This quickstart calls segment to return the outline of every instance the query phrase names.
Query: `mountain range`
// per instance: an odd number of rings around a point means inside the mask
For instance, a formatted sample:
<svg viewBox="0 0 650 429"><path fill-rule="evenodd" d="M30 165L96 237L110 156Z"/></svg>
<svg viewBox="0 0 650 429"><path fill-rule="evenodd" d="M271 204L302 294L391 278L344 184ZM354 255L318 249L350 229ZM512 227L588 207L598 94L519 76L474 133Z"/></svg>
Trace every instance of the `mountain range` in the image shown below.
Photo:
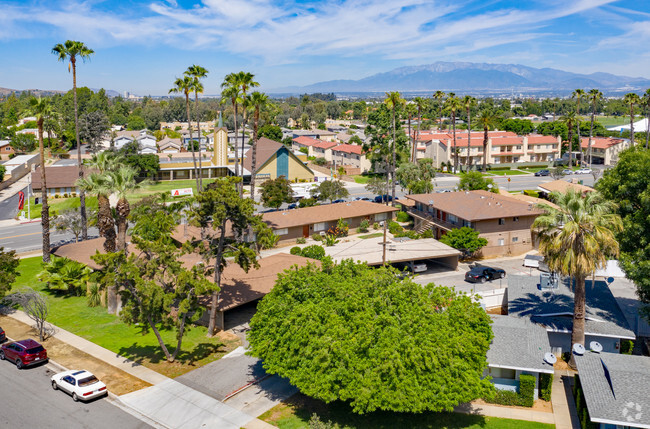
<svg viewBox="0 0 650 429"><path fill-rule="evenodd" d="M22 92L29 92L35 96L48 96L56 94L62 94L67 91L55 90L29 89L20 90L0 87L0 96L7 96L13 93L18 94ZM117 91L111 90L105 90L107 97L115 97L120 95ZM95 88L91 88L92 92L96 92L99 90Z"/></svg>
<svg viewBox="0 0 650 429"><path fill-rule="evenodd" d="M368 93L392 91L413 92L430 92L438 90L468 92L500 92L507 91L546 92L551 91L562 92L580 88L588 89L597 88L604 92L628 92L644 90L650 86L650 79L638 77L621 76L605 73L580 74L549 68L536 68L522 65L461 62L437 62L426 65L401 67L384 73L380 73L357 80L335 80L316 83L300 87L295 86L270 90L269 93Z"/></svg>

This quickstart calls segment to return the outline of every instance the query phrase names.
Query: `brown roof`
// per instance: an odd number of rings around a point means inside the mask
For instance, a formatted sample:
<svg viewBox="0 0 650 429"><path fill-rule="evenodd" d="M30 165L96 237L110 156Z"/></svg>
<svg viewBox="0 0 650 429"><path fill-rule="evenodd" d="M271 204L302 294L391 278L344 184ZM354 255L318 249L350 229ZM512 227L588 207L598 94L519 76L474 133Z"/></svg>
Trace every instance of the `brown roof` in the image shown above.
<svg viewBox="0 0 650 429"><path fill-rule="evenodd" d="M45 174L46 172L46 179L48 188L74 187L76 182L79 177L79 171L78 166L66 166L46 167ZM32 175L31 180L33 189L41 189L41 171L39 166Z"/></svg>
<svg viewBox="0 0 650 429"><path fill-rule="evenodd" d="M69 259L74 260L94 269L102 268L90 258L98 252L104 254L103 244L105 239L101 237L99 238L67 244L60 246L54 250L53 254L60 257L65 257ZM131 252L137 251L134 245L128 245L128 251Z"/></svg>
<svg viewBox="0 0 650 429"><path fill-rule="evenodd" d="M265 137L263 137L258 139L256 146L256 169L258 170L281 148L285 146L283 144ZM249 171L252 171L252 148L246 154L243 163L243 167Z"/></svg>
<svg viewBox="0 0 650 429"><path fill-rule="evenodd" d="M393 207L366 201L354 201L350 202L331 204L280 211L264 213L262 217L263 221L274 229L286 228L304 225L309 225L317 223L335 221L342 218L345 219L398 211L398 209Z"/></svg>
<svg viewBox="0 0 650 429"><path fill-rule="evenodd" d="M541 214L543 212L533 206L534 204L521 201L512 197L493 193L481 190L475 191L465 191L446 193L439 193L408 195L407 198L426 205L431 205L435 208L454 215L465 220L474 221L493 219L516 216L528 216Z"/></svg>
<svg viewBox="0 0 650 429"><path fill-rule="evenodd" d="M595 190L590 187L576 183L574 183L564 180L556 180L551 182L539 184L538 187L547 192L555 192L566 193L570 189L581 192L591 192Z"/></svg>
<svg viewBox="0 0 650 429"><path fill-rule="evenodd" d="M500 189L499 192L500 194L509 196L510 197L527 203L540 204L545 204L555 208L560 208L553 203L549 201L544 199L531 196L524 194L512 194L507 191Z"/></svg>

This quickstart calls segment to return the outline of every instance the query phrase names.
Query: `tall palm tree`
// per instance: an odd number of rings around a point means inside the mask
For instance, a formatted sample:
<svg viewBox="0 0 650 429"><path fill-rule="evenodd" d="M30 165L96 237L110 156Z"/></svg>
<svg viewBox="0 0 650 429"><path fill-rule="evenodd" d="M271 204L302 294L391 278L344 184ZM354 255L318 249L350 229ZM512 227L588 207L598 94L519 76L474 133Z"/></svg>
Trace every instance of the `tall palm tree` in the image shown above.
<svg viewBox="0 0 650 429"><path fill-rule="evenodd" d="M592 165L592 150L593 130L596 110L598 102L600 101L603 95L602 92L595 88L590 90L588 94L588 98L591 104L592 108L591 117L590 132L588 144L588 160L590 169Z"/></svg>
<svg viewBox="0 0 650 429"><path fill-rule="evenodd" d="M454 93L449 93L447 98L445 102L447 110L450 112L451 116L453 139L454 165L454 172L458 172L459 166L459 160L457 148L456 135L456 113L463 107L462 102Z"/></svg>
<svg viewBox="0 0 650 429"><path fill-rule="evenodd" d="M259 83L254 80L254 74L247 72L241 71L236 74L236 80L237 84L241 90L242 100L246 100L248 90L254 87L258 87ZM243 105L242 112L242 122L241 145L242 167L242 176L243 174L243 163L244 149L245 129L247 122L247 110ZM240 197L243 195L243 185L239 187Z"/></svg>
<svg viewBox="0 0 650 429"><path fill-rule="evenodd" d="M222 97L221 102L225 104L226 100L231 102L233 106L233 116L234 126L235 142L234 146L235 152L235 175L240 177L239 158L237 148L237 139L238 127L237 125L238 109L239 104L244 102L241 96L241 91L238 82L237 77L235 73L231 73L226 75L221 85L222 91ZM241 187L241 181L236 185Z"/></svg>
<svg viewBox="0 0 650 429"><path fill-rule="evenodd" d="M396 154L396 110L405 103L405 100L401 98L400 92L392 91L394 92L387 92L384 102L388 108L392 111L392 146L391 153L392 151L391 172L391 185L392 190L391 194L392 198L391 205L395 206L395 186Z"/></svg>
<svg viewBox="0 0 650 429"><path fill-rule="evenodd" d="M548 265L552 270L566 276L571 276L575 279L573 324L571 344L584 344L585 306L586 300L585 279L597 269L604 266L609 258L618 256L619 246L615 235L622 230L622 220L616 212L616 205L612 201L606 200L596 191L584 194L571 190L565 194L553 193L551 198L558 208L545 204L538 205L545 213L537 217L531 228L539 239L539 249ZM569 365L575 368L573 353Z"/></svg>
<svg viewBox="0 0 650 429"><path fill-rule="evenodd" d="M480 111L478 119L479 123L482 127L484 132L483 145L483 164L482 168L483 172L486 172L487 162L487 155L488 133L489 129L493 127L495 122L495 116L489 108L485 108Z"/></svg>
<svg viewBox="0 0 650 429"><path fill-rule="evenodd" d="M197 65L191 65L184 73L185 75L193 78L193 83L192 88L195 95L195 111L199 144L199 183L200 187L197 189L198 193L202 191L202 181L203 175L202 164L201 141L200 114L199 109L198 94L203 93L204 89L203 85L200 80L201 79L206 77L208 73L208 70L201 66Z"/></svg>
<svg viewBox="0 0 650 429"><path fill-rule="evenodd" d="M41 170L41 194L42 206L41 215L43 263L50 263L50 233L49 210L47 195L47 187L45 165L45 159L43 135L44 131L44 122L53 112L53 107L49 99L40 97L37 99L32 97L29 101L29 109L27 115L36 117L38 132L39 150Z"/></svg>
<svg viewBox="0 0 650 429"><path fill-rule="evenodd" d="M110 178L107 173L118 169L122 161L120 157L115 156L113 152L109 151L105 151L98 154L93 155L92 159L86 162L86 166L93 172L87 176L77 181L77 186L86 192L96 194L98 199L97 225L100 236L105 238L103 246L106 253L111 253L117 251L116 240L115 222L109 200L109 196L113 191Z"/></svg>
<svg viewBox="0 0 650 429"><path fill-rule="evenodd" d="M462 103L464 108L466 109L467 121L468 142L467 147L467 166L466 170L469 171L471 164L470 148L471 140L471 116L470 111L471 107L475 104L476 100L475 98L468 95L466 95L463 99Z"/></svg>
<svg viewBox="0 0 650 429"><path fill-rule="evenodd" d="M650 87L644 94L642 101L645 109L646 129L646 141L645 146L646 150L649 146L650 134Z"/></svg>
<svg viewBox="0 0 650 429"><path fill-rule="evenodd" d="M409 152L414 153L415 142L415 138L411 135L412 130L411 123L412 118L417 115L417 107L411 103L407 103L405 107L405 111L407 118L408 126Z"/></svg>
<svg viewBox="0 0 650 429"><path fill-rule="evenodd" d="M640 104L640 97L635 93L629 93L624 96L624 102L629 106L630 110L630 139L631 145L635 145L634 134L634 106Z"/></svg>
<svg viewBox="0 0 650 429"><path fill-rule="evenodd" d="M189 95L195 86L195 79L187 75L181 78L177 78L174 82L174 87L169 90L169 93L183 93L185 97L188 128L190 139L189 138L190 143L194 169L193 170L196 182L197 190L201 189L200 188L199 174L197 174L197 162L195 152L195 147L192 135L192 129L190 107Z"/></svg>
<svg viewBox="0 0 650 429"><path fill-rule="evenodd" d="M58 44L53 47L52 53L56 55L59 61L64 61L69 60L68 70L72 69L73 79L73 96L74 106L75 134L77 149L77 161L79 168L79 178L83 178L83 169L81 157L81 152L79 132L78 109L76 75L76 62L79 57L84 63L95 52L86 46L83 42L68 40L62 44ZM87 231L87 222L85 194L82 189L79 194L80 196L80 210L82 225L82 240L87 240L88 236Z"/></svg>
<svg viewBox="0 0 650 429"><path fill-rule="evenodd" d="M108 172L109 185L113 193L117 194L118 200L116 205L117 231L117 251L127 251L126 236L128 225L128 217L130 213L130 205L126 197L131 192L140 188L144 182L138 183L136 179L138 172L133 168L129 166L120 166L119 168Z"/></svg>
<svg viewBox="0 0 650 429"><path fill-rule="evenodd" d="M260 113L269 106L270 102L269 98L266 94L256 91L248 96L248 105L253 111L253 143L251 151L251 182L250 187L251 197L254 201L255 194L256 167L256 154L257 148Z"/></svg>
<svg viewBox="0 0 650 429"><path fill-rule="evenodd" d="M414 102L417 108L418 122L417 132L414 144L413 145L412 161L413 163L417 162L417 145L420 137L420 133L422 124L422 110L426 103L425 99L421 97L415 97Z"/></svg>
<svg viewBox="0 0 650 429"><path fill-rule="evenodd" d="M575 111L568 111L562 118L561 116L561 121L567 126L568 130L568 144L569 162L568 164L570 168L572 164L573 140L573 127L576 122L576 115ZM562 149L560 144L560 151L559 155L561 156Z"/></svg>
<svg viewBox="0 0 650 429"><path fill-rule="evenodd" d="M443 108L444 104L443 101L446 96L445 92L441 91L442 90L438 90L433 94L433 98L437 100L438 101L439 109L439 131L442 131L442 120Z"/></svg>
<svg viewBox="0 0 650 429"><path fill-rule="evenodd" d="M576 133L578 137L579 145L579 150L581 150L581 146L580 141L581 137L580 130L580 110L581 98L587 95L583 89L575 89L572 94L572 98L576 98L577 103L576 106ZM571 167L571 164L568 166Z"/></svg>

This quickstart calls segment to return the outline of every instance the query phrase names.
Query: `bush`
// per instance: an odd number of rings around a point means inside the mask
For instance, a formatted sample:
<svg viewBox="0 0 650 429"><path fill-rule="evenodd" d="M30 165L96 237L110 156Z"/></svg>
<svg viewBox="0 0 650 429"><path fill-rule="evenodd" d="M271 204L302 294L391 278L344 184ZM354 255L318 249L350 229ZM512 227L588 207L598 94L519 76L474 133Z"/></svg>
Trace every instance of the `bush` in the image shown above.
<svg viewBox="0 0 650 429"><path fill-rule="evenodd" d="M357 232L361 233L365 233L368 232L370 225L369 220L365 219L361 221L359 227L357 228Z"/></svg>
<svg viewBox="0 0 650 429"><path fill-rule="evenodd" d="M312 235L312 239L316 241L322 241L323 239L323 237L319 234L321 233L315 233Z"/></svg>
<svg viewBox="0 0 650 429"><path fill-rule="evenodd" d="M68 193L64 193L63 196L63 198L68 198L69 197Z"/></svg>
<svg viewBox="0 0 650 429"><path fill-rule="evenodd" d="M532 190L525 190L523 191L525 195L537 198L539 198L539 192Z"/></svg>
<svg viewBox="0 0 650 429"><path fill-rule="evenodd" d="M550 401L551 399L552 390L553 374L540 373L540 377L539 382L539 395L540 399L542 399L546 401Z"/></svg>
<svg viewBox="0 0 650 429"><path fill-rule="evenodd" d="M576 406L577 413L580 421L580 425L582 429L594 429L598 426L591 422L590 419L584 396L579 378L579 374L574 377L574 382L573 393L575 398Z"/></svg>
<svg viewBox="0 0 650 429"><path fill-rule="evenodd" d="M396 222L394 221L390 221L388 225L388 229L390 233L394 235L400 233L404 231L403 227Z"/></svg>
<svg viewBox="0 0 650 429"><path fill-rule="evenodd" d="M422 237L416 231L410 230L403 230L405 231L395 234L395 237L407 237L414 240L420 239Z"/></svg>
<svg viewBox="0 0 650 429"><path fill-rule="evenodd" d="M373 225L373 229L376 230L380 229L381 225L377 222L376 221Z"/></svg>
<svg viewBox="0 0 650 429"><path fill-rule="evenodd" d="M509 166L490 166L489 170L496 171L512 170L511 169L511 167Z"/></svg>
<svg viewBox="0 0 650 429"><path fill-rule="evenodd" d="M58 193L54 195L55 200L56 199L60 198L60 193L59 195Z"/></svg>
<svg viewBox="0 0 650 429"><path fill-rule="evenodd" d="M300 256L302 253L302 249L300 248L301 247L295 246L290 249L290 254L292 255L296 255Z"/></svg>
<svg viewBox="0 0 650 429"><path fill-rule="evenodd" d="M634 347L634 342L630 340L622 340L621 343L621 354L624 354L631 355Z"/></svg>
<svg viewBox="0 0 650 429"><path fill-rule="evenodd" d="M399 222L409 222L411 218L406 212L401 211L397 213L396 220Z"/></svg>
<svg viewBox="0 0 650 429"><path fill-rule="evenodd" d="M71 196L73 197L71 198L76 198L77 197L77 193L76 192L72 192Z"/></svg>
<svg viewBox="0 0 650 429"><path fill-rule="evenodd" d="M296 243L299 244L305 244L306 242L306 238L304 237L300 237L296 239Z"/></svg>
<svg viewBox="0 0 650 429"><path fill-rule="evenodd" d="M433 230L429 229L427 229L419 236L424 239L425 238L434 238L434 235Z"/></svg>
<svg viewBox="0 0 650 429"><path fill-rule="evenodd" d="M535 378L533 375L525 374L521 374L519 378L519 393L521 404L521 406L532 407L534 403Z"/></svg>
<svg viewBox="0 0 650 429"><path fill-rule="evenodd" d="M326 159L322 157L317 157L319 158L314 159L313 163L318 166L324 166L327 164L327 160Z"/></svg>
<svg viewBox="0 0 650 429"><path fill-rule="evenodd" d="M504 390L497 390L493 398L485 401L488 402L501 405L512 406L518 406L520 401L519 394L516 392Z"/></svg>
<svg viewBox="0 0 650 429"><path fill-rule="evenodd" d="M319 260L323 258L325 255L325 251L323 247L319 245L311 245L302 249L301 256L305 257Z"/></svg>
<svg viewBox="0 0 650 429"><path fill-rule="evenodd" d="M299 201L299 206L300 208L307 207L311 207L316 205L317 201L315 198L304 198Z"/></svg>

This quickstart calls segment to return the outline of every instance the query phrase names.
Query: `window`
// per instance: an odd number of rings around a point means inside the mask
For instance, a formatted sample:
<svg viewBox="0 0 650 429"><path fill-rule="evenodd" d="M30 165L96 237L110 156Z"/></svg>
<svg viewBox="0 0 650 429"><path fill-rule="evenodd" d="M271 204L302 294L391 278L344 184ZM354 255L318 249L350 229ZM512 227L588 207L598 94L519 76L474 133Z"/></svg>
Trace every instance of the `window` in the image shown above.
<svg viewBox="0 0 650 429"><path fill-rule="evenodd" d="M517 243L518 241L518 237L513 237L512 240L513 243Z"/></svg>
<svg viewBox="0 0 650 429"><path fill-rule="evenodd" d="M515 222L519 221L519 217L515 216L517 217L513 217L513 222Z"/></svg>
<svg viewBox="0 0 650 429"><path fill-rule="evenodd" d="M452 224L454 224L454 225L458 223L458 219L455 215L449 214L448 213L447 221Z"/></svg>
<svg viewBox="0 0 650 429"><path fill-rule="evenodd" d="M327 223L325 222L321 222L323 223L318 223L314 224L313 228L314 232L316 232L323 231L327 229Z"/></svg>
<svg viewBox="0 0 650 429"><path fill-rule="evenodd" d="M499 218L498 220L498 224L500 225L504 225L505 223L505 218Z"/></svg>
<svg viewBox="0 0 650 429"><path fill-rule="evenodd" d="M498 244L499 246L503 246L505 243L504 244L504 240L503 238L499 238L498 240Z"/></svg>
<svg viewBox="0 0 650 429"><path fill-rule="evenodd" d="M386 219L387 218L387 214L385 213L378 213L380 214L375 214L375 218L374 216L376 222L382 221Z"/></svg>
<svg viewBox="0 0 650 429"><path fill-rule="evenodd" d="M288 233L288 228L282 228L280 229L276 229L274 232L275 234L279 236L283 235L287 235Z"/></svg>

